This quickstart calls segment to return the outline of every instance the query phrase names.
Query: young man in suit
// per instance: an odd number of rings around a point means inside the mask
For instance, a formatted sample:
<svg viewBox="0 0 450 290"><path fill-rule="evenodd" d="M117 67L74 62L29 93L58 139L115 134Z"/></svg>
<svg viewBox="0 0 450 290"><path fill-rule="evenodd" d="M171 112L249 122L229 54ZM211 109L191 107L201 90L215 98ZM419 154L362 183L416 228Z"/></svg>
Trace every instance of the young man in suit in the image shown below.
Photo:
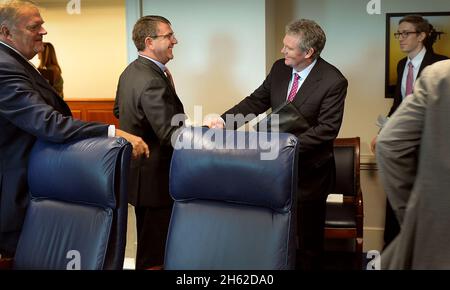
<svg viewBox="0 0 450 290"><path fill-rule="evenodd" d="M450 266L450 236L448 232L450 225L450 197L449 193L450 183L450 156L447 151L450 146L450 128L449 124L450 106L450 60L444 60L426 67L415 85L414 93L406 98L381 131L377 143L377 160L380 171L380 179L397 217L401 224L401 231L382 253L381 258L381 269L427 269L431 270L442 269L448 270Z"/></svg>
<svg viewBox="0 0 450 290"><path fill-rule="evenodd" d="M399 40L400 50L408 55L399 61L397 68L397 81L394 96L393 104L389 112L388 117L392 116L402 101L413 92L413 85L415 81L420 75L422 71L425 67L438 61L447 59L446 56L435 54L433 51L432 46L435 39L431 34L431 27L428 21L419 15L407 15L400 20L398 30L394 36ZM400 231L400 227L388 199L386 205L385 225L384 238L385 247L391 242ZM375 152L375 147L377 136L372 141L372 151Z"/></svg>
<svg viewBox="0 0 450 290"><path fill-rule="evenodd" d="M282 51L284 58L276 61L262 85L249 96L223 114L221 119L211 120L209 127L236 127L230 122L226 122L227 115L243 114L244 116L263 113L270 108L275 109L287 101L292 103L304 117L310 125L309 129L297 135L300 141L299 170L298 223L299 247L297 262L297 269L320 269L324 240L324 229L326 202L327 196L334 187L335 179L335 167L333 151L333 143L338 134L342 121L348 82L338 69L321 58L320 54L325 45L326 39L325 33L318 24L311 20L301 19L292 23L286 27Z"/></svg>
<svg viewBox="0 0 450 290"><path fill-rule="evenodd" d="M29 1L7 1L0 5L0 160L0 253L4 256L13 256L15 251L29 198L28 194L27 171L28 161L30 152L37 138L53 142L63 142L97 136L119 136L124 137L133 144L133 152L135 156L142 154L149 154L148 148L141 138L132 135L104 124L83 122L72 118L70 109L29 60L43 49L43 36L47 34L46 30L42 26L44 22L37 7Z"/></svg>
<svg viewBox="0 0 450 290"><path fill-rule="evenodd" d="M127 67L120 77L117 90L114 113L120 122L120 127L141 137L152 147L152 153L149 159L132 161L130 176L130 190L129 201L135 208L137 227L137 240L136 269L143 269L163 264L166 237L172 208L172 200L169 194L169 169L173 148L171 144L171 138L174 132L179 128L179 124L172 125L172 117L177 116L184 116L183 106L176 93L172 77L165 65L173 58L173 48L178 42L171 27L171 23L165 18L160 16L144 16L138 20L133 29L133 40L140 56Z"/></svg>

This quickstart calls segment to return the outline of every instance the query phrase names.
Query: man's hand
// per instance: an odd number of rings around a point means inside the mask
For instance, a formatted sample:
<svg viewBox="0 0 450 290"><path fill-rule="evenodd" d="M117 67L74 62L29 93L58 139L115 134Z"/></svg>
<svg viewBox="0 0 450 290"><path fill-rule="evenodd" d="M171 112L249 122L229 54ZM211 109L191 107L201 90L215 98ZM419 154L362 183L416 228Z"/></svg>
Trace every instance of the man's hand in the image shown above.
<svg viewBox="0 0 450 290"><path fill-rule="evenodd" d="M377 136L375 136L372 140L370 145L372 153L374 153L375 155L376 151L376 146Z"/></svg>
<svg viewBox="0 0 450 290"><path fill-rule="evenodd" d="M208 128L212 128L223 129L225 125L224 121L220 116L216 116L218 117L205 118L204 125L210 127Z"/></svg>
<svg viewBox="0 0 450 290"><path fill-rule="evenodd" d="M132 144L133 148L133 158L136 158L135 159L140 156L143 155L147 158L149 157L150 153L148 146L142 139L143 138L128 133L122 130L118 129L116 129L116 136L122 137Z"/></svg>

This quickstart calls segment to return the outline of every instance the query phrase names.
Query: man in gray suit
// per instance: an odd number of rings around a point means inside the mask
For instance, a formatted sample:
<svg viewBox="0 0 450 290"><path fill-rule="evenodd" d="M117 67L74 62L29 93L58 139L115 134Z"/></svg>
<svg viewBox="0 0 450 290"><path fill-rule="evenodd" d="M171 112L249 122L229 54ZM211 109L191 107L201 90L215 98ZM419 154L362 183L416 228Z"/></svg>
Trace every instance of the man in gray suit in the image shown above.
<svg viewBox="0 0 450 290"><path fill-rule="evenodd" d="M173 148L171 144L171 137L180 126L176 124L172 127L172 120L174 116L184 117L184 108L176 93L172 77L165 65L173 56L173 47L178 43L170 24L166 18L159 16L144 16L138 20L133 29L133 40L140 56L127 67L120 77L117 90L114 114L118 118L122 129L141 137L150 147L152 151L149 159L143 160L135 160L131 162L129 202L135 206L137 229L137 240L136 269L142 269L163 264L166 236L171 212L172 200L169 194L169 169Z"/></svg>
<svg viewBox="0 0 450 290"><path fill-rule="evenodd" d="M450 157L448 153L450 146L450 122L448 117L450 113L450 59L436 63L424 69L421 76L416 82L413 95L404 100L382 130L377 140L377 160L380 171L381 180L401 226L400 233L381 255L381 266L385 269L450 269L450 236L448 232L450 228Z"/></svg>

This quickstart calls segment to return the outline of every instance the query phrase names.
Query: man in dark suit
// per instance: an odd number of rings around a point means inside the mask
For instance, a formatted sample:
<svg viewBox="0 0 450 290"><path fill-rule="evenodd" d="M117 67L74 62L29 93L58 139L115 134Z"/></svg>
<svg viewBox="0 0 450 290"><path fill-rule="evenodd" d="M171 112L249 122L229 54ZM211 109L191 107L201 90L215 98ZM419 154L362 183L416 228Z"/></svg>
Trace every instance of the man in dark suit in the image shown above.
<svg viewBox="0 0 450 290"><path fill-rule="evenodd" d="M42 25L44 23L37 8L34 4L24 1L8 1L0 5L0 159L0 253L4 256L13 256L15 251L29 198L28 193L27 172L28 160L31 149L37 138L53 142L62 142L96 136L121 136L127 138L133 145L134 154L148 154L148 148L141 138L132 135L108 125L97 123L88 123L73 119L69 108L56 92L41 75L29 60L33 58L38 52L43 50L43 36L47 34Z"/></svg>
<svg viewBox="0 0 450 290"><path fill-rule="evenodd" d="M223 114L222 118L226 120L228 115L244 114L243 115L263 113L270 108L275 109L287 101L291 102L309 123L309 129L297 135L300 141L299 170L298 227L299 241L299 248L297 262L297 269L320 269L323 249L323 238L326 203L327 196L334 187L335 179L335 168L333 150L333 142L337 136L341 125L348 82L339 70L321 58L320 54L326 42L325 32L314 21L302 19L294 22L287 26L282 51L284 58L275 62L269 74L261 86L241 102ZM222 127L221 120L214 120L208 125L212 127ZM230 122L225 122L226 127L234 127Z"/></svg>
<svg viewBox="0 0 450 290"><path fill-rule="evenodd" d="M172 208L172 200L169 194L169 169L173 148L171 144L172 135L179 128L179 124L174 120L184 120L184 111L183 106L176 93L172 77L165 64L173 58L173 48L177 41L169 21L162 16L144 16L138 20L133 29L133 40L140 56L127 67L120 77L118 85L114 110L115 116L119 118L121 128L142 137L152 148L152 153L149 159L132 161L130 176L130 189L129 202L135 206L137 229L137 240L136 269L143 269L153 266L163 264L166 237Z"/></svg>
<svg viewBox="0 0 450 290"><path fill-rule="evenodd" d="M432 27L428 21L419 15L408 15L400 19L398 30L394 36L399 40L400 48L407 56L399 61L397 68L397 79L394 96L393 104L388 114L389 118L395 112L405 97L409 95L413 92L413 86L415 81L420 75L422 71L425 67L438 61L448 59L444 55L434 54L432 46L437 37L433 33ZM384 233L384 248L396 237L400 230L400 227L393 210L388 200L386 200L385 228ZM371 142L372 151L375 152L375 147L377 136Z"/></svg>

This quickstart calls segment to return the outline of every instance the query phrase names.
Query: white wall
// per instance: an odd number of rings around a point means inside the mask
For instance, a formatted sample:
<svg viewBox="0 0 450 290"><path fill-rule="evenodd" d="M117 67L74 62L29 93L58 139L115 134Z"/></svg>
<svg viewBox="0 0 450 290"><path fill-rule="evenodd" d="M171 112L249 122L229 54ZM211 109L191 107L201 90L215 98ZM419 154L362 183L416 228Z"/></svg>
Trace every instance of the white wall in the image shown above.
<svg viewBox="0 0 450 290"><path fill-rule="evenodd" d="M143 0L143 14L148 15L152 14L161 15L169 19L179 42L174 49L174 59L167 64L173 75L178 95L182 101L189 116L193 119L194 105L203 105L203 114L216 113L221 113L248 95L261 84L266 75L266 44L265 21L265 1L257 0L230 0L226 1L218 0L173 0L169 1L161 0Z"/></svg>
<svg viewBox="0 0 450 290"><path fill-rule="evenodd" d="M43 40L50 42L54 45L61 68L64 81L64 93L66 99L75 98L115 98L117 82L120 74L126 66L126 36L125 13L125 0L85 0L81 1L81 13L69 15L66 11L68 1L56 0L39 0L35 1L41 8L41 13L45 22L44 26L48 33Z"/></svg>

